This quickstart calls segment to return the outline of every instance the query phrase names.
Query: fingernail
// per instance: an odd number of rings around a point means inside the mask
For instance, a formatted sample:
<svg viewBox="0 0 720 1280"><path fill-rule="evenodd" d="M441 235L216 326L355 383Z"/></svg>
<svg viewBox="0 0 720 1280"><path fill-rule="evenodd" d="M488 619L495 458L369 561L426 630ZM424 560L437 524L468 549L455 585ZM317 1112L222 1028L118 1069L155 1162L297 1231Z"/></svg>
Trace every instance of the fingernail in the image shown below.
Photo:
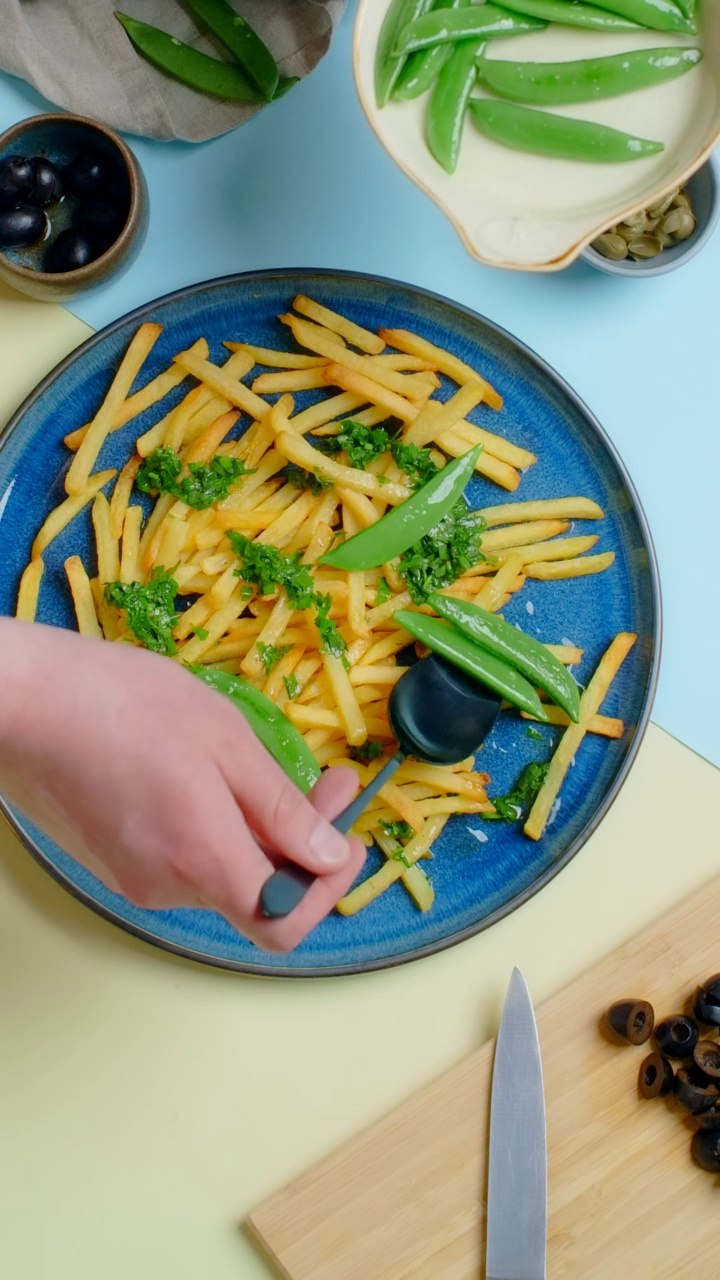
<svg viewBox="0 0 720 1280"><path fill-rule="evenodd" d="M309 851L317 861L318 865L330 868L338 868L345 865L350 857L350 845L344 836L329 824L325 823L318 823L309 837L308 846Z"/></svg>

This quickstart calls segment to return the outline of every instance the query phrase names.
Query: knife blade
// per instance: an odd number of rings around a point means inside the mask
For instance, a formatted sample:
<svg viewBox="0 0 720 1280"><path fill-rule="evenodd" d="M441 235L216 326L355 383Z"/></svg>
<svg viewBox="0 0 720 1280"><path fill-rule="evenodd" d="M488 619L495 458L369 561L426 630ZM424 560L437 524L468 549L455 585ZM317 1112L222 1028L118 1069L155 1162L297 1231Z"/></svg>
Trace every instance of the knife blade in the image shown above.
<svg viewBox="0 0 720 1280"><path fill-rule="evenodd" d="M547 1182L546 1125L541 1055L534 1012L527 986L520 970L515 967L510 981L496 1044L491 1095L487 1223L486 1280L546 1280Z"/></svg>

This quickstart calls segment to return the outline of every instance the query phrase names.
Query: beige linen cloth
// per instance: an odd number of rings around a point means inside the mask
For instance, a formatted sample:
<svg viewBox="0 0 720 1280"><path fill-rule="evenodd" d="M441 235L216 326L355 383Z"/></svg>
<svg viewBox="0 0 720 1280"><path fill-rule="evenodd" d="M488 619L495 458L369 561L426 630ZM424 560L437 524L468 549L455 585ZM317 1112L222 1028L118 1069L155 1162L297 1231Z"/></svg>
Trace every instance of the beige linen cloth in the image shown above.
<svg viewBox="0 0 720 1280"><path fill-rule="evenodd" d="M28 81L50 101L70 111L94 118L121 130L161 139L206 140L240 125L262 108L210 98L177 82L154 68L137 53L114 14L115 8L166 31L212 56L223 57L221 46L203 34L182 0L0 0L0 67ZM346 0L231 0L235 8L247 19L272 51L284 75L308 75L326 53Z"/></svg>

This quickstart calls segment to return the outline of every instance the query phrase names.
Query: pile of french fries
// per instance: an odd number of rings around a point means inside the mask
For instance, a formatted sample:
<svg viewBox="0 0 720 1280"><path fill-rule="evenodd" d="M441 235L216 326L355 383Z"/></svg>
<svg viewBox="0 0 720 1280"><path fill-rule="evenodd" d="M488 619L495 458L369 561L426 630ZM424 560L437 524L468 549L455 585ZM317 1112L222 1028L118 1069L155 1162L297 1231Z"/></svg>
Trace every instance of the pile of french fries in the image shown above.
<svg viewBox="0 0 720 1280"><path fill-rule="evenodd" d="M367 427L397 419L404 443L433 448L438 465L482 443L476 471L511 493L537 457L503 437L466 419L479 404L498 412L503 399L476 370L411 331L385 329L374 333L302 295L280 319L295 340L296 350L273 350L234 340L224 343L230 354L221 367L211 362L205 338L176 354L169 368L130 393L162 329L157 323L140 325L94 418L65 438L72 457L65 479L66 497L39 529L19 590L17 617L35 620L47 547L90 504L97 551L95 574L74 554L64 564L81 634L136 645L123 611L107 605L107 583L147 582L159 566L173 573L180 595L196 597L175 625L176 662L212 665L248 680L276 703L302 734L321 766L350 765L364 784L381 768L393 746L387 711L389 694L406 669L396 659L412 638L393 621L396 609L415 608L396 562L368 572L346 572L317 564L340 532L349 536L377 521L413 491L388 451L360 471L341 453L328 457L306 438L335 435L346 417ZM486 789L490 779L469 759L449 769L407 761L359 819L354 832L383 851L387 863L338 904L344 914L353 914L399 879L422 911L433 904L433 886L420 866L451 815L493 813ZM613 552L588 555L599 539L595 534L566 536L572 520L599 521L604 512L587 497L566 497L485 507L485 556L445 591L496 612L531 578L550 580L599 573L613 564ZM227 536L230 530L299 557L314 570L316 590L331 596L331 613L346 644L346 662L322 651L312 610L294 611L282 587L269 597L251 594L237 576L238 562ZM175 450L186 468L222 456L240 459L250 473L236 480L227 497L206 510L195 510L168 494L158 496L148 517L136 496L135 479L143 460L161 445ZM617 637L583 696L581 724L570 726L563 712L549 707L552 723L567 727L547 779L524 829L539 839L567 767L586 732L621 737L623 724L598 714L603 696L633 637ZM98 469L107 436L127 427L152 406L160 406L157 423L135 440L123 470ZM289 462L323 479L329 486L316 493L287 482ZM382 744L382 755L363 763L348 754L370 740ZM325 389L329 394L296 413L294 393ZM382 824L407 823L413 837L402 847ZM163 415L162 400L189 378L195 384ZM567 664L579 663L583 651L561 644L550 648ZM436 398L441 374L457 385L448 400ZM283 654L267 671L264 646L283 646ZM390 589L389 598L377 602L382 578Z"/></svg>

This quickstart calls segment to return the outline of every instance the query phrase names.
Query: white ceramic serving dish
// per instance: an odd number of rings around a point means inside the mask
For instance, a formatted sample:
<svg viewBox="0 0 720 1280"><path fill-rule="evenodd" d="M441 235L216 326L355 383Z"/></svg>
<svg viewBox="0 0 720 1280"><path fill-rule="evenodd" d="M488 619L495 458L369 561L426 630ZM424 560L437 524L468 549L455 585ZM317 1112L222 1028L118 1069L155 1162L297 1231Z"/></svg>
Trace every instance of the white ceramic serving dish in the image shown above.
<svg viewBox="0 0 720 1280"><path fill-rule="evenodd" d="M472 256L489 265L527 271L557 271L569 265L602 230L661 197L667 191L684 183L705 162L720 137L720 0L698 0L699 37L688 37L653 31L603 34L553 25L545 30L510 39L494 40L488 45L488 56L507 59L547 61L576 59L652 47L702 45L705 57L692 72L663 86L596 103L553 109L559 114L600 122L666 144L663 153L639 161L610 165L555 160L505 148L481 136L469 120L466 124L457 171L450 176L434 159L425 144L423 129L428 95L411 102L391 102L381 110L376 105L373 80L377 38L391 0L360 0L354 35L354 71L358 93L367 118L392 159L446 212Z"/></svg>

